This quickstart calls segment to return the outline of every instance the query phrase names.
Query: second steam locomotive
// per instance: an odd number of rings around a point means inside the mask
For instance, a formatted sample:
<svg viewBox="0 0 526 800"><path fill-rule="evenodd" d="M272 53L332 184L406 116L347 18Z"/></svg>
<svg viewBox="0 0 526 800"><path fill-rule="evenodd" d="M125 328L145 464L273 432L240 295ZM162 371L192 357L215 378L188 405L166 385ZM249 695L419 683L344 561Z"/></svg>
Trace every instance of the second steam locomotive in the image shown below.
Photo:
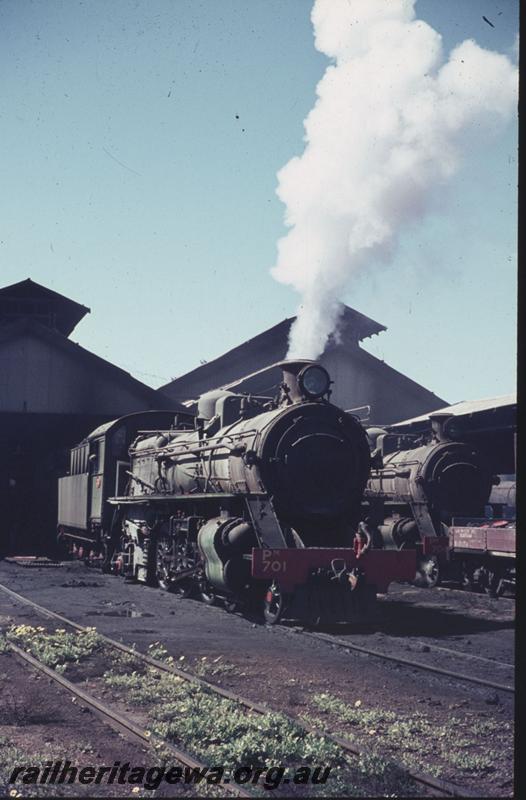
<svg viewBox="0 0 526 800"><path fill-rule="evenodd" d="M496 596L515 584L515 524L507 509L514 504L515 483L492 474L486 459L471 443L453 440L449 433L451 414L430 414L431 428L429 434L414 435L394 433L378 428L368 429L372 468L365 492L364 516L373 539L379 546L416 549L418 554L416 579L418 584L432 588L442 578L460 582L467 588L487 591L491 595Z"/></svg>
<svg viewBox="0 0 526 800"><path fill-rule="evenodd" d="M133 580L145 581L182 594L197 593L208 604L221 599L230 610L239 605L261 604L266 622L278 622L286 608L288 615L316 621L361 620L378 592L385 592L390 581L413 579L415 568L415 551L376 548L363 522L361 504L370 469L370 457L366 434L358 421L329 402L331 381L325 369L313 361L282 362L283 379L277 399L257 398L221 390L201 396L196 418L179 416L173 426L139 432L129 448L129 462L106 460L110 476L117 468L129 478L124 489L106 493L96 517L86 512L80 526L71 525L65 512L71 505L66 476L59 492L60 536L87 555L98 556L108 568ZM90 451L90 436L82 445Z"/></svg>

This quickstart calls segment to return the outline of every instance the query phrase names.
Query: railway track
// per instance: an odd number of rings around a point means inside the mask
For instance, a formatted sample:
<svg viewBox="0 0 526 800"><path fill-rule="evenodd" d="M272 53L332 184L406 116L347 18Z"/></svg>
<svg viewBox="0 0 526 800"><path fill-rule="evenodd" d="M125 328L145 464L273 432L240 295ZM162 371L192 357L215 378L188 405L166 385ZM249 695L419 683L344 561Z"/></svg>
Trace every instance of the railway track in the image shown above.
<svg viewBox="0 0 526 800"><path fill-rule="evenodd" d="M85 705L90 707L96 714L127 738L152 747L157 743L167 751L171 753L177 762L191 769L204 770L206 766L181 749L176 747L165 740L146 733L142 727L134 722L132 718L121 714L65 678L54 670L43 664L31 655L13 643L9 643L10 650L19 658L41 673L47 676L81 700ZM254 795L248 792L241 787L230 784L222 784L222 788L230 795L246 798L250 798Z"/></svg>
<svg viewBox="0 0 526 800"><path fill-rule="evenodd" d="M394 655L370 648L361 646L332 635L301 629L300 634L333 646L375 657L402 665L441 675L451 679L458 680L504 692L514 694L516 688L510 685L484 679L468 674L442 668L411 659ZM425 643L426 647L431 651L435 650L448 652L460 658L475 659L482 661L486 661L494 667L499 666L514 670L514 665L461 652ZM284 630L293 631L285 628ZM296 631L293 629L296 636Z"/></svg>
<svg viewBox="0 0 526 800"><path fill-rule="evenodd" d="M476 595L480 595L484 596L484 592L475 591L471 589L454 586L446 585L440 584L442 585L435 586L434 590L447 593L456 593L464 595L469 594ZM513 601L515 599L514 596L501 596L498 598L499 602Z"/></svg>
<svg viewBox="0 0 526 800"><path fill-rule="evenodd" d="M100 639L109 646L136 658L149 666L211 691L220 696L237 703L252 712L259 714L277 713L277 710L247 698L170 664L165 663L112 638L99 633ZM116 712L66 679L61 675L42 664L32 656L15 645L10 645L16 654L79 697L99 714L118 727L127 735L138 738L143 742L152 743L152 737L148 736L131 720ZM479 797L478 792L407 768L400 764L410 778L425 789L428 794L431 789L434 796L453 797ZM344 737L330 731L325 731L279 711L280 714L295 723L299 723L306 731L331 740L349 754L360 757L379 755L367 748L358 747ZM46 618L55 620L78 631L87 631L86 627L36 603L28 598L0 584L0 591L18 602L31 608L40 615ZM169 744L175 758L187 766L203 768L201 764L183 751ZM253 793L248 793L240 787L225 784L224 789L231 794L243 797L254 797ZM167 743L159 739L165 747Z"/></svg>

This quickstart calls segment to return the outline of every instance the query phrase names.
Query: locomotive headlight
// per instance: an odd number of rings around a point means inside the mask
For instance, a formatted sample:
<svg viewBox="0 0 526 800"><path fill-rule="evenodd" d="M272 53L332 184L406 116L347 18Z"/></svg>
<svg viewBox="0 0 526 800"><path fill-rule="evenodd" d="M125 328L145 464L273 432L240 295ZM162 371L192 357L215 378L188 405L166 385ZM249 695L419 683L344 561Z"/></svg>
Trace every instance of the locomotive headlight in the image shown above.
<svg viewBox="0 0 526 800"><path fill-rule="evenodd" d="M298 376L299 385L302 393L311 398L318 398L327 393L331 382L328 372L322 367L318 365L310 365L301 370Z"/></svg>

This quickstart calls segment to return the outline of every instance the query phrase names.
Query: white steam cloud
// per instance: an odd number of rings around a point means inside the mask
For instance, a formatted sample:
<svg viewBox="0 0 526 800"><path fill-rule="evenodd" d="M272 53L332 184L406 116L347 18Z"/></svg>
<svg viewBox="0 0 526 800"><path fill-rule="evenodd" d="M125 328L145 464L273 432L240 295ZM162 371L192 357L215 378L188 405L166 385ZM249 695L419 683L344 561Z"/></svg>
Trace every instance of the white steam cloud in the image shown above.
<svg viewBox="0 0 526 800"><path fill-rule="evenodd" d="M517 69L506 56L483 49L470 39L456 47L445 62L440 35L426 23L415 18L415 0L316 0L311 14L316 48L334 60L317 86L317 101L304 122L306 147L302 155L291 160L279 171L277 194L286 206L285 222L291 229L278 243L278 258L271 272L278 281L293 286L303 297L290 340L289 357L318 357L323 351L329 335L336 327L342 306L339 300L353 274L366 267L392 258L402 226L423 217L437 188L457 172L463 151L513 114L517 101Z"/></svg>

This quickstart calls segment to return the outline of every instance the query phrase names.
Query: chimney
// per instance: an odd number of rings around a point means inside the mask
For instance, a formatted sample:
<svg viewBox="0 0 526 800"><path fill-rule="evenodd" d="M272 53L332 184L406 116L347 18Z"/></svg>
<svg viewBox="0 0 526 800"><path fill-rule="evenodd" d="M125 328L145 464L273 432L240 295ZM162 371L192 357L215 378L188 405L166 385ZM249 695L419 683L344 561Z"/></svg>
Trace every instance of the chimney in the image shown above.
<svg viewBox="0 0 526 800"><path fill-rule="evenodd" d="M433 433L438 442L443 442L450 441L451 439L447 429L447 424L452 417L451 413L437 412L439 413L431 414L429 416Z"/></svg>

